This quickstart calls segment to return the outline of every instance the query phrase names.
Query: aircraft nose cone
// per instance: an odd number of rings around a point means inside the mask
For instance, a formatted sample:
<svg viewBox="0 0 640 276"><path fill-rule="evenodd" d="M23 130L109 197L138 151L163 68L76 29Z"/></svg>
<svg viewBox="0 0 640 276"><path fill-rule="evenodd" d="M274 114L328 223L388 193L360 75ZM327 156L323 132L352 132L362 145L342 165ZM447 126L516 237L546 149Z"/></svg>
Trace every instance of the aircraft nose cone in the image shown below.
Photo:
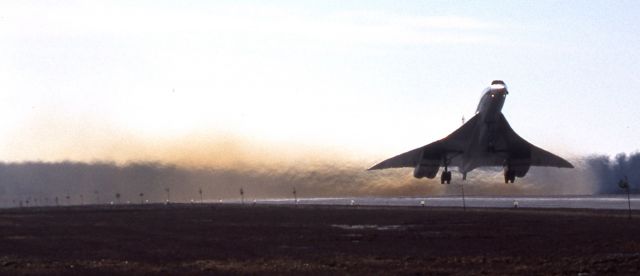
<svg viewBox="0 0 640 276"><path fill-rule="evenodd" d="M503 84L493 84L489 87L493 90L506 89L506 86Z"/></svg>
<svg viewBox="0 0 640 276"><path fill-rule="evenodd" d="M501 94L499 95L504 95L508 94L507 87L505 83L503 81L499 80L496 80L492 82L490 86L490 90L494 93Z"/></svg>
<svg viewBox="0 0 640 276"><path fill-rule="evenodd" d="M502 86L504 87L492 87L491 91L492 93L493 94L504 97L505 96L508 94L506 87Z"/></svg>

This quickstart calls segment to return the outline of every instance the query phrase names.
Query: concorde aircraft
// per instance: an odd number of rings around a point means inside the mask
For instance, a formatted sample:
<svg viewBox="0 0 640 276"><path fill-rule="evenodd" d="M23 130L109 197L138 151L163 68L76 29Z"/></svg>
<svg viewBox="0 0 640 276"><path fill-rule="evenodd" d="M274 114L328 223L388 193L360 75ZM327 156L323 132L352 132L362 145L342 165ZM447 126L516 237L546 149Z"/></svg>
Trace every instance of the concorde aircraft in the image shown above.
<svg viewBox="0 0 640 276"><path fill-rule="evenodd" d="M451 184L451 174L450 167L457 167L465 181L467 173L479 167L500 166L504 167L504 175L505 183L514 183L516 177L524 177L531 166L540 166L566 168L573 168L572 164L562 158L533 145L522 138L512 129L501 111L508 93L506 85L502 80L494 80L489 87L484 90L475 115L454 132L442 139L383 161L372 167L368 170L409 167L414 168L414 177L419 178L427 177L432 180L437 174L441 166L445 168L441 175L441 184Z"/></svg>

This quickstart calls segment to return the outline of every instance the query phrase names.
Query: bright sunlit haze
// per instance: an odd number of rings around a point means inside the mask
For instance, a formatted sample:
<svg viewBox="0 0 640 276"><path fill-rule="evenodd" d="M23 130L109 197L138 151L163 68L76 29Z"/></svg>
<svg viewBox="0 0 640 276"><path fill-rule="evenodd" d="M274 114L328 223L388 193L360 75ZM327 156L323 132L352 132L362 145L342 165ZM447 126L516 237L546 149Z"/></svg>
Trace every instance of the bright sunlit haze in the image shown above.
<svg viewBox="0 0 640 276"><path fill-rule="evenodd" d="M633 1L546 2L484 1L459 3L410 1L402 2L250 2L197 1L161 2L154 1L90 2L22 2L0 4L0 156L3 161L45 160L114 161L157 160L203 166L246 161L298 163L313 160L347 159L366 168L374 162L444 137L460 125L462 117L472 117L482 90L494 79L504 79L510 91L503 110L515 131L530 142L566 157L636 151L640 128L636 103L640 102L639 53L638 3Z"/></svg>

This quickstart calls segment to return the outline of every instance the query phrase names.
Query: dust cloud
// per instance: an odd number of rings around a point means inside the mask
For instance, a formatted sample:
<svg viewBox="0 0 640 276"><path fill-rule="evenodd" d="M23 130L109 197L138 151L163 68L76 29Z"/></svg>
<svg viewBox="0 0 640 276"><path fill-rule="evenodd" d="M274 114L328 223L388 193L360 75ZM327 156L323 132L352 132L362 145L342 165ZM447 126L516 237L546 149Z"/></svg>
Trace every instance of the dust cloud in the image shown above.
<svg viewBox="0 0 640 276"><path fill-rule="evenodd" d="M461 174L454 173L452 185L440 185L438 179L413 179L411 169L396 169L373 171L365 170L384 158L339 147L273 142L219 133L194 133L177 137L136 135L103 125L95 125L88 131L87 125L81 121L74 126L67 123L63 126L30 128L19 136L23 140L6 143L6 160L0 164L0 206L108 203L137 203L141 201L162 202L168 200L178 202L200 201L200 189L204 200L240 199L240 187L244 190L246 199L275 198L291 198L294 186L300 197L405 196L460 195ZM517 180L515 184L504 184L501 169L478 169L469 173L464 187L468 195L582 195L623 192L615 184L624 175L628 176L633 190L638 190L635 181L640 180L640 153L618 155L613 158L598 155L570 160L576 169L532 168L526 177Z"/></svg>
<svg viewBox="0 0 640 276"><path fill-rule="evenodd" d="M261 198L281 198L292 197L292 190L295 186L299 197L370 196L381 196L427 194L436 193L435 187L411 179L404 174L394 172L375 177L360 169L326 164L310 168L287 168L276 171L260 168L243 168L239 169L219 168L190 168L167 164L149 162L120 165L113 163L54 162L27 162L23 163L0 163L0 197L4 206L19 204L55 204L64 205L68 204L125 202L138 203L142 201L161 202L168 200L176 202L200 201L200 189L205 200L239 199L239 188L244 189L246 199Z"/></svg>
<svg viewBox="0 0 640 276"><path fill-rule="evenodd" d="M241 166L235 167L228 163L223 166L192 166L162 162L145 162L139 161L120 164L113 162L10 162L0 163L0 206L33 205L55 205L105 203L138 203L142 201L157 202L187 202L200 200L200 189L204 200L227 200L240 198L239 189L244 189L246 200L266 198L291 198L294 186L300 197L398 196L458 195L460 191L460 175L455 176L451 185L441 185L437 180L413 179L411 169L396 169L376 171L365 171L373 163L357 164L343 160L326 160L313 162L298 160L283 161L267 166L263 163L234 159ZM469 173L469 178L465 184L465 190L468 195L578 195L622 192L616 184L621 175L628 175L633 189L638 189L633 183L638 178L640 155L636 153L631 155L621 154L613 158L594 156L573 162L576 169L532 168L526 177L518 180L515 184L504 184L501 171L497 169L479 169Z"/></svg>

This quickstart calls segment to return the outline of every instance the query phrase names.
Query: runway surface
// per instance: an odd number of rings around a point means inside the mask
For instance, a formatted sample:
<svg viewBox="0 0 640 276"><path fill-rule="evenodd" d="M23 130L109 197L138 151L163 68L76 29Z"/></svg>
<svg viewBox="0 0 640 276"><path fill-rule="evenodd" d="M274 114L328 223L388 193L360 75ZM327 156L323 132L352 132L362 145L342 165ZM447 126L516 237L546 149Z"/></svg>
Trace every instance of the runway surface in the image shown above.
<svg viewBox="0 0 640 276"><path fill-rule="evenodd" d="M465 211L457 207L382 206L231 204L157 204L137 205L19 208L0 210L0 275L33 275L54 274L77 275L117 275L146 274L181 275L222 274L298 275L302 274L411 275L559 275L599 275L616 274L631 275L640 273L640 212L634 211L630 220L625 210L502 208L469 208Z"/></svg>
<svg viewBox="0 0 640 276"><path fill-rule="evenodd" d="M529 197L522 196L518 197L498 196L469 196L465 197L464 203L466 207L489 208L513 208L516 201L519 208L560 208L583 209L628 209L628 204L627 195L599 195L597 196L577 196L537 197L533 196ZM304 198L298 199L298 204L305 205L350 205L373 206L416 206L437 207L463 207L463 197L449 197L398 197L386 198L376 197L312 198ZM294 198L288 198L284 199L263 199L255 200L255 204L269 204L290 205L295 204ZM636 210L640 210L640 198L636 196L631 196L631 209ZM236 203L240 203L240 200L226 200L222 202ZM247 199L244 203L253 204L254 200Z"/></svg>

